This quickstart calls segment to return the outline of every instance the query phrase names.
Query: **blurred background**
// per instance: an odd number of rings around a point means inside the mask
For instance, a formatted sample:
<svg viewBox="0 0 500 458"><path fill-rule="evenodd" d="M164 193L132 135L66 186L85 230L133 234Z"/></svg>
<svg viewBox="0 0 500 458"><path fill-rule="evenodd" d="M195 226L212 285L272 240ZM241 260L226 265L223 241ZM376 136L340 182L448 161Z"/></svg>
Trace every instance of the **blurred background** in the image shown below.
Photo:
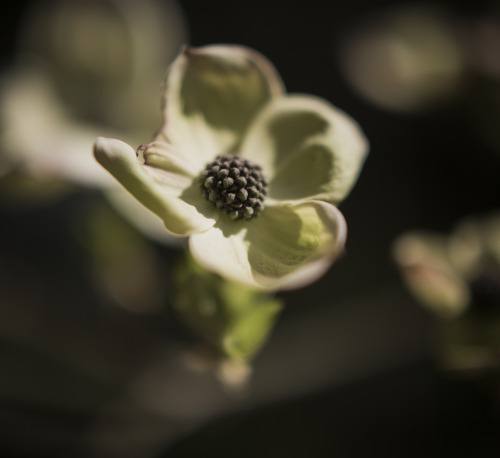
<svg viewBox="0 0 500 458"><path fill-rule="evenodd" d="M442 321L423 308L407 290L391 254L394 241L408 230L423 229L448 234L463 217L488 215L500 208L500 6L487 0L418 2L370 0L286 2L212 0L21 1L2 15L0 101L0 455L8 457L303 457L422 457L497 457L500 452L499 385L486 378L444 369L436 356ZM371 143L371 151L355 188L340 206L349 227L346 255L319 281L303 289L278 294L286 305L269 340L255 359L251 378L245 393L228 390L192 351L196 344L172 311L170 276L182 250L136 207L92 161L88 161L94 137L111 134L138 145L148 140L159 125L159 88L163 73L183 42L196 46L215 43L237 43L257 49L275 64L289 92L311 93L327 99L357 120Z"/></svg>

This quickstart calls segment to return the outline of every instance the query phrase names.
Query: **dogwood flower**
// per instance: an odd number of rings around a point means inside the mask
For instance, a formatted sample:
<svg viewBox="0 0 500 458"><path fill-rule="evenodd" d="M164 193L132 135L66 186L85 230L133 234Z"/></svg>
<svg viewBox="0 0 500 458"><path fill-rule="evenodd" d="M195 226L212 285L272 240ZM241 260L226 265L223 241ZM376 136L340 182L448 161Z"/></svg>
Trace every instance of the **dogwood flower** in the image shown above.
<svg viewBox="0 0 500 458"><path fill-rule="evenodd" d="M467 53L463 44L465 39L459 19L454 17L452 12L431 6L405 4L392 7L360 23L343 36L338 54L340 68L353 89L369 102L381 108L397 112L421 112L446 103L457 97L463 89L463 82L467 74Z"/></svg>
<svg viewBox="0 0 500 458"><path fill-rule="evenodd" d="M463 221L448 235L442 235L429 232L411 232L401 235L394 244L394 258L405 282L417 300L437 317L437 335L435 340L437 357L443 368L471 376L488 376L498 374L500 345L500 216L498 212L482 219L470 218Z"/></svg>
<svg viewBox="0 0 500 458"><path fill-rule="evenodd" d="M120 140L99 137L94 146L95 157L131 194L162 219L167 230L180 236L188 236L190 253L203 267L227 279L255 287L268 289L300 287L320 277L343 250L346 237L346 223L336 204L346 197L356 180L368 149L367 140L354 120L324 100L310 95L287 95L280 77L270 62L256 51L240 46L212 45L199 48L184 47L167 72L164 82L163 113L165 123L152 142L135 149Z"/></svg>
<svg viewBox="0 0 500 458"><path fill-rule="evenodd" d="M152 131L150 127L161 124L161 116L154 104L160 92L160 81L166 65L174 58L181 43L185 41L186 33L182 12L175 0L162 1L146 0L139 2L124 0L105 0L75 1L58 0L50 2L34 2L26 12L19 33L19 45L12 64L0 73L0 178L9 177L19 190L29 191L33 188L22 185L26 182L37 190L25 194L36 201L57 183L101 190L117 210L134 226L149 237L161 242L171 243L173 238L167 234L160 222L117 183L89 154L96 137L102 135L123 137L130 142L139 142ZM58 190L71 188L59 186Z"/></svg>
<svg viewBox="0 0 500 458"><path fill-rule="evenodd" d="M449 236L428 232L416 231L403 234L395 241L393 249L394 258L409 289L422 304L441 318L456 318L468 313L480 310L497 309L500 304L500 215L497 214L483 220L469 218L458 225Z"/></svg>
<svg viewBox="0 0 500 458"><path fill-rule="evenodd" d="M165 66L175 57L178 47L185 38L182 18L174 1L160 3L153 0L148 0L138 3L121 0L95 0L83 2L70 2L58 0L47 4L34 4L27 12L20 30L19 45L13 64L2 72L0 80L0 139L1 145L0 162L4 168L20 168L37 177L56 178L92 187L108 187L111 180L87 153L100 131L110 135L124 135L129 142L149 134L152 124L162 122L154 104L160 90L158 80L163 75Z"/></svg>

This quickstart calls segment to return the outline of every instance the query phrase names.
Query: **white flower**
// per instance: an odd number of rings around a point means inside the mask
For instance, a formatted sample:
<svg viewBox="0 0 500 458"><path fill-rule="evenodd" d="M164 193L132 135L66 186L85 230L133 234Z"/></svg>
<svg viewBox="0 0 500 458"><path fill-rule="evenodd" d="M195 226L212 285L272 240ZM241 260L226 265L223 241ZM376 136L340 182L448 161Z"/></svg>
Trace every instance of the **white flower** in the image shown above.
<svg viewBox="0 0 500 458"><path fill-rule="evenodd" d="M394 254L395 260L409 289L420 303L439 318L438 334L435 340L437 357L444 369L465 373L468 377L475 376L488 376L498 373L499 366L500 332L500 214L497 212L483 218L469 218L458 224L450 234L444 235L429 232L415 231L404 234L397 239L394 245Z"/></svg>
<svg viewBox="0 0 500 458"><path fill-rule="evenodd" d="M498 307L500 303L500 214L494 214L482 220L470 218L462 222L448 235L435 234L431 232L415 231L401 235L394 243L393 251L395 260L409 289L422 304L443 318L459 317L468 311Z"/></svg>
<svg viewBox="0 0 500 458"><path fill-rule="evenodd" d="M307 95L286 95L280 77L272 66L262 55L246 47L216 45L193 49L186 46L171 66L165 78L163 106L164 124L154 141L135 150L123 141L100 138L95 143L95 157L131 194L162 219L169 232L188 237L191 254L204 267L228 279L259 288L291 288L305 285L323 274L343 249L346 236L346 223L335 205L347 195L356 180L368 148L367 141L354 120L322 99Z"/></svg>
<svg viewBox="0 0 500 458"><path fill-rule="evenodd" d="M405 4L403 3L375 15L359 24L344 36L339 51L340 66L346 78L355 90L368 101L384 109L400 112L418 112L443 104L456 97L463 88L463 82L468 71L462 31L463 27L451 12L432 6Z"/></svg>
<svg viewBox="0 0 500 458"><path fill-rule="evenodd" d="M159 81L185 37L183 17L175 1L143 0L139 2L124 0L96 0L85 2L58 1L36 3L28 10L20 31L18 52L14 63L1 74L0 85L0 177L14 171L34 180L44 182L60 181L80 186L101 189L114 205L130 222L154 239L171 241L173 237L166 237L161 223L125 192L95 161L89 151L98 135L120 136L131 142L136 142L155 131L162 122L155 105L161 90Z"/></svg>

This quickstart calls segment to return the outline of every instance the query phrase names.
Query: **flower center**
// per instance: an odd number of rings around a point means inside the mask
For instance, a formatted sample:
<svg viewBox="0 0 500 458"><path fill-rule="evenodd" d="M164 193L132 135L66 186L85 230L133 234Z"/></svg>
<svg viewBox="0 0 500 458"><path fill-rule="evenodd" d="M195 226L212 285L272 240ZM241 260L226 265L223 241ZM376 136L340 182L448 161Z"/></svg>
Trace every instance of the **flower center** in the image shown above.
<svg viewBox="0 0 500 458"><path fill-rule="evenodd" d="M218 208L224 211L234 220L249 220L257 216L263 208L263 202L267 193L267 183L262 174L261 167L247 160L234 155L218 155L214 161L208 164L202 174L200 181L202 190L206 198Z"/></svg>

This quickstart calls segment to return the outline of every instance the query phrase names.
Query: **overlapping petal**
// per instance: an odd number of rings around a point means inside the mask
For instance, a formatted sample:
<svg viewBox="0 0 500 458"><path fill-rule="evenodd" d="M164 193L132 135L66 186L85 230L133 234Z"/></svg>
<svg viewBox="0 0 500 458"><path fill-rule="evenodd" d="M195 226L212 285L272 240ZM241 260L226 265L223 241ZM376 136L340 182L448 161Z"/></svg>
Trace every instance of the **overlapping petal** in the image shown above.
<svg viewBox="0 0 500 458"><path fill-rule="evenodd" d="M227 46L218 45L194 48L185 47L167 72L164 89L164 118L165 122L161 135L169 143L182 148L183 153L203 165L212 160L218 154L233 153L244 132L253 118L267 103L284 92L283 85L278 74L270 62L257 52L241 46Z"/></svg>
<svg viewBox="0 0 500 458"><path fill-rule="evenodd" d="M328 268L333 260L343 251L346 235L346 225L342 214L332 205L317 201L267 207L258 218L246 226L239 222L231 223L227 220L219 220L216 225L206 232L192 235L189 240L191 253L200 264L226 278L260 288L298 288L319 278Z"/></svg>
<svg viewBox="0 0 500 458"><path fill-rule="evenodd" d="M215 220L202 214L200 210L205 209L205 214L210 215L210 209L208 204L199 193L190 193L190 187L193 181L184 175L157 169L144 165L139 162L135 151L127 144L118 140L100 138L95 143L94 152L96 159L132 194L144 205L160 217L169 231L178 235L189 235L193 233L206 230L214 224Z"/></svg>
<svg viewBox="0 0 500 458"><path fill-rule="evenodd" d="M159 140L143 145L137 151L142 155L142 159L145 165L162 170L180 174L184 176L193 178L199 174L199 166L193 158L186 154L184 154L174 145L167 144L165 141Z"/></svg>
<svg viewBox="0 0 500 458"><path fill-rule="evenodd" d="M332 203L337 203L347 196L356 180L368 150L368 143L357 123L342 111L321 99L303 95L294 95L275 99L263 110L252 125L243 141L240 152L242 156L250 158L263 167L270 181L269 198L279 200L322 200Z"/></svg>

